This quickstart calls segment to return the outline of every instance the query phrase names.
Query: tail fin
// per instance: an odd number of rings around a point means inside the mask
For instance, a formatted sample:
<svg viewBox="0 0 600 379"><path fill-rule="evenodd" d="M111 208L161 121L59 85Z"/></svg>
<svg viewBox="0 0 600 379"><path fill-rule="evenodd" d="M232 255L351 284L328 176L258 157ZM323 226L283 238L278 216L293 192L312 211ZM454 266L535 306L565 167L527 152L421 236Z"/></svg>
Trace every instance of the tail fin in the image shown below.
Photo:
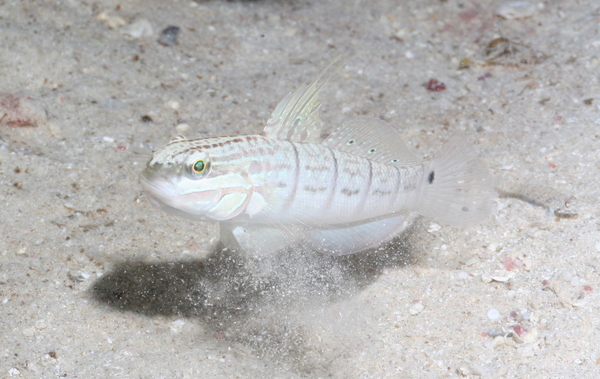
<svg viewBox="0 0 600 379"><path fill-rule="evenodd" d="M495 195L492 179L488 170L478 158L463 136L457 135L452 138L430 162L425 175L422 193L418 211L421 215L432 218L449 225L463 227L474 225L482 221L491 213L492 199Z"/></svg>

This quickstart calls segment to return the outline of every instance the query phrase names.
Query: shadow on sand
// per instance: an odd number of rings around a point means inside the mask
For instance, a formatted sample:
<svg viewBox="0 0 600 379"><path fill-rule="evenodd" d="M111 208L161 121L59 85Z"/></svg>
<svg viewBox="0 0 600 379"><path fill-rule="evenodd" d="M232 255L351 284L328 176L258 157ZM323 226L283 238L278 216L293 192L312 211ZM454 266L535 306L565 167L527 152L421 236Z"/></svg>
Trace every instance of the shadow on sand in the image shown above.
<svg viewBox="0 0 600 379"><path fill-rule="evenodd" d="M377 280L385 269L396 268L415 263L411 241L414 227L398 238L374 250L346 256L331 256L300 249L289 250L261 259L251 258L218 246L210 257L204 260L187 260L158 263L124 262L97 280L90 289L94 299L115 309L151 316L182 316L201 320L207 328L250 347L258 355L274 355L295 359L306 356L309 334L321 333L308 330L330 313L332 306L350 300L362 290ZM329 324L321 329L331 329Z"/></svg>

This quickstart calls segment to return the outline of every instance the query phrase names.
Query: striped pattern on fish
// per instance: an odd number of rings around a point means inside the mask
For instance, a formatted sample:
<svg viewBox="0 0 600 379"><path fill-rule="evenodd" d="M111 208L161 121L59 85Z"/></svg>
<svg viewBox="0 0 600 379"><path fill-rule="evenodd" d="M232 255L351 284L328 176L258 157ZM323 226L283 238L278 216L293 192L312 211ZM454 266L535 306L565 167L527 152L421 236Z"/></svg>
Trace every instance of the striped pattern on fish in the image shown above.
<svg viewBox="0 0 600 379"><path fill-rule="evenodd" d="M352 253L378 244L393 237L406 227L411 211L452 225L467 226L480 222L490 213L493 192L491 180L487 171L461 137L454 137L435 158L425 163L411 153L396 130L381 120L363 117L346 122L323 140L320 136L323 122L318 118L318 92L330 76L321 81L333 63L310 83L302 85L297 91L288 95L276 108L262 135L219 137L189 140L179 136L157 151L141 175L143 188L152 202L166 211L199 221L220 221L223 238L231 240L231 244L256 254L269 247L274 251L301 240L309 241L317 250L338 254Z"/></svg>

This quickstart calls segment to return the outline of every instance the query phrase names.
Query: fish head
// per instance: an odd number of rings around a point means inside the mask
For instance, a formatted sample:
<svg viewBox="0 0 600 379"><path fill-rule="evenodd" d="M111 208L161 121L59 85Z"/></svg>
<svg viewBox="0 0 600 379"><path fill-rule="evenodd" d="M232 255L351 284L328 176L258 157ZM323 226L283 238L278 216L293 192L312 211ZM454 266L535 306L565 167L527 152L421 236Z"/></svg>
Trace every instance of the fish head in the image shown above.
<svg viewBox="0 0 600 379"><path fill-rule="evenodd" d="M204 147L214 145L201 140L187 140L182 137L177 137L156 152L148 163L140 176L141 185L147 197L152 204L169 213L191 219L203 221L223 221L232 219L242 213L247 205L252 193L252 184L246 172L221 159L218 149L212 150Z"/></svg>

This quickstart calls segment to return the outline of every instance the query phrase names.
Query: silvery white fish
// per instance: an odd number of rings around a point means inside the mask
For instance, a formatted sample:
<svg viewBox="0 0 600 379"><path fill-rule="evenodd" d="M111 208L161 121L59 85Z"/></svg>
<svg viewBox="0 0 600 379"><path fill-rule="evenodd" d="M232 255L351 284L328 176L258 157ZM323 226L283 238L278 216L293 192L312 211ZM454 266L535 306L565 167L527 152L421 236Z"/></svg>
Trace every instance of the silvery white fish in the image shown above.
<svg viewBox="0 0 600 379"><path fill-rule="evenodd" d="M311 82L290 93L280 102L260 135L187 139L179 135L154 153L141 175L142 186L151 202L165 211L194 220L220 222L222 239L225 244L255 254L269 253L298 242L310 243L315 250L336 254L348 254L372 247L392 238L405 229L415 213L455 226L467 226L479 223L489 215L494 191L489 173L460 135L452 138L432 160L424 162L411 153L396 130L380 119L361 117L345 122L325 138L321 138L323 123L319 117L320 103L317 98L322 87L340 67L332 69L335 60Z"/></svg>

